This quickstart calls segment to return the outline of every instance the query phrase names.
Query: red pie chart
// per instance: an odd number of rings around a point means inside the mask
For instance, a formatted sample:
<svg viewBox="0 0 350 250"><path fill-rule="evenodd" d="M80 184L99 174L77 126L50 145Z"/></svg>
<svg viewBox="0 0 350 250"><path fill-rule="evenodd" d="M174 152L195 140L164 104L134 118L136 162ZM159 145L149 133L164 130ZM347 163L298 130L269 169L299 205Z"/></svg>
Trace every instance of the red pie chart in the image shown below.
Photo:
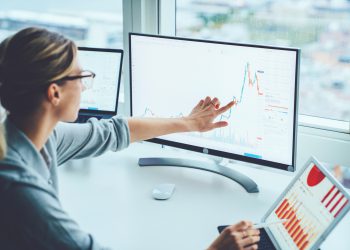
<svg viewBox="0 0 350 250"><path fill-rule="evenodd" d="M308 186L312 187L318 185L325 177L325 175L318 169L316 165L314 165L310 171L307 178L307 182Z"/></svg>

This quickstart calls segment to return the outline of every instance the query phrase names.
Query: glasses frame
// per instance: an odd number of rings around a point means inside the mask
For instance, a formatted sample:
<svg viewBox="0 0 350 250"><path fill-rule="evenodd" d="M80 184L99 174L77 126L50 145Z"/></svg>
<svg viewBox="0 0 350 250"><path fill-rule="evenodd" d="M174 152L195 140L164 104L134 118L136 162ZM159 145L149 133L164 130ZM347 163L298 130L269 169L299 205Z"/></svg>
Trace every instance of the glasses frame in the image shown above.
<svg viewBox="0 0 350 250"><path fill-rule="evenodd" d="M80 73L82 74L85 73L89 73L86 75L79 75L67 76L54 81L48 82L44 84L27 87L26 85L21 85L13 86L18 88L20 88L19 89L15 95L14 93L14 97L22 96L23 95L27 95L27 94L37 90L38 89L46 90L48 86L52 83L58 83L58 84L62 83L66 81L79 79L88 78L92 78L91 84L88 85L83 83L82 81L82 83L85 89L89 89L92 88L93 84L93 80L96 76L97 75L93 72L89 70L84 70ZM24 86L24 90L23 88Z"/></svg>
<svg viewBox="0 0 350 250"><path fill-rule="evenodd" d="M80 75L77 75L67 76L57 80L55 82L59 83L60 82L68 81L73 80L87 78L92 78L91 83L92 84L84 84L82 81L83 86L87 89L88 89L92 88L93 82L93 80L96 76L97 75L93 72L89 70L83 70ZM85 73L89 73L86 75L81 75Z"/></svg>

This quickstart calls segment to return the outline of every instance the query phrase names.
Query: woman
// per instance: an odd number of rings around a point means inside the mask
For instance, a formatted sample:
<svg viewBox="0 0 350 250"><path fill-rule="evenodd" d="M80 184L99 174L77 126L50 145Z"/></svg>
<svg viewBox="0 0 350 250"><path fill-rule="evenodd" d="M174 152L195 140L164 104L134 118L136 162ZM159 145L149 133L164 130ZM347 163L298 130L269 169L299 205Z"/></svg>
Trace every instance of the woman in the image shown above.
<svg viewBox="0 0 350 250"><path fill-rule="evenodd" d="M4 124L5 130L0 133L0 204L0 249L101 249L90 234L81 231L77 225L64 211L59 201L56 168L70 159L77 159L89 156L97 156L109 150L116 151L127 147L131 142L143 140L166 134L178 132L199 131L203 132L228 125L225 121L214 122L215 118L232 107L233 102L221 108L218 98L206 98L199 102L188 116L182 118L164 119L146 119L113 117L109 120L90 119L86 124L74 124L64 123L76 120L78 113L81 93L84 89L84 82L94 77L93 73L81 70L77 58L77 49L73 42L56 33L36 28L27 28L4 40L0 46L0 101L9 114ZM256 249L256 243L259 239L259 231L252 228L251 222L242 222L226 229L213 243L208 249Z"/></svg>

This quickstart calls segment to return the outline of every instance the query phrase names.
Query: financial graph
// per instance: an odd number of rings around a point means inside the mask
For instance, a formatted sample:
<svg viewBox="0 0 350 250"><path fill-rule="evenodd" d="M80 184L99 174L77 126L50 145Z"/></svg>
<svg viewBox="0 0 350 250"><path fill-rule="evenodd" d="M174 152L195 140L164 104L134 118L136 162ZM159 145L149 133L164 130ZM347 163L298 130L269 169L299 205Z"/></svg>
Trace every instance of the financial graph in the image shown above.
<svg viewBox="0 0 350 250"><path fill-rule="evenodd" d="M275 225L270 228L282 249L291 249L306 250L311 248L313 244L318 240L323 232L327 229L331 222L335 219L348 203L349 201L336 186L331 183L315 164L311 164L308 168L289 191L281 202L266 221L272 221L278 219L287 219L287 221L280 225Z"/></svg>
<svg viewBox="0 0 350 250"><path fill-rule="evenodd" d="M82 109L96 110L107 111L114 111L116 106L118 82L121 59L121 53L116 53L97 51L91 51L79 50L79 60L82 68L84 69L93 71L96 75L93 86L91 89L86 90L82 92L80 107Z"/></svg>
<svg viewBox="0 0 350 250"><path fill-rule="evenodd" d="M234 106L226 112L217 117L216 121L226 121L230 124L226 127L203 133L188 133L174 134L160 137L163 139L205 147L231 153L288 164L292 162L294 107L296 54L291 51L249 47L199 43L194 45L183 41L171 40L164 41L148 39L140 41L136 38L131 45L132 55L131 61L132 83L132 110L133 116L149 117L181 117L190 113L192 109L199 101L207 96L219 98L222 105L234 100Z"/></svg>
<svg viewBox="0 0 350 250"><path fill-rule="evenodd" d="M259 84L259 79L258 74L262 74L265 72L262 70L257 70L252 76L250 64L251 63L247 62L244 69L243 80L239 96L233 96L231 101L234 101L234 106L228 110L228 112L220 116L219 120L228 120L237 118L238 114L240 108L244 109L244 101L249 102L249 100L245 101L249 97L246 93L249 89L254 93L255 91L255 96L251 96L251 98L256 98L263 97L263 93ZM250 130L242 133L242 129L238 130L234 129L232 126L225 129L222 128L217 130L213 131L213 133L207 133L206 137L229 143L237 144L245 146L249 148L256 148L260 141L263 140L262 132L260 131L261 134L254 134L252 139L252 130ZM255 155L255 157L261 158L261 156ZM259 102L258 105L262 105ZM237 108L239 110L236 112Z"/></svg>
<svg viewBox="0 0 350 250"><path fill-rule="evenodd" d="M264 74L264 71L261 71L255 72L254 77L254 79L252 79L250 70L250 66L249 63L246 63L243 81L240 94L238 99L236 96L233 96L232 101L234 101L234 106L239 106L242 102L244 91L245 88L248 83L249 87L254 87L254 84L256 87L257 95L262 96L263 94L261 91L259 84L259 80L257 74L258 73ZM220 120L226 119L230 119L232 114L232 108L230 108L228 112L228 114L224 114L220 116Z"/></svg>
<svg viewBox="0 0 350 250"><path fill-rule="evenodd" d="M263 94L259 85L259 80L257 74L258 73L264 74L264 71L260 70L254 73L254 78L252 79L249 62L247 63L246 63L241 91L239 97L239 99L235 96L232 98L235 103L235 105L238 105L242 103L243 96L244 92L244 90L247 84L250 86L248 87L254 87L254 84L256 87L256 92L258 96L264 95ZM229 119L230 118L232 109L230 109L229 112L228 116L222 115L221 118L225 118Z"/></svg>

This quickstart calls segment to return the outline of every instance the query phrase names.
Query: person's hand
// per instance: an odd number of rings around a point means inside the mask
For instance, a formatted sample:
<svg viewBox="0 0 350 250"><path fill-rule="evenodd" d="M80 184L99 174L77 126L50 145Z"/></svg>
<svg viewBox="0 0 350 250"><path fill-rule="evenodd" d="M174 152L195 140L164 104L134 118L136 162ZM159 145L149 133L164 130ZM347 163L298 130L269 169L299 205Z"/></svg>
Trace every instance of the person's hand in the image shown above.
<svg viewBox="0 0 350 250"><path fill-rule="evenodd" d="M212 99L210 97L206 97L204 100L200 100L198 104L194 107L192 111L186 118L191 124L190 131L205 132L217 128L224 127L228 125L227 121L222 121L222 120L215 122L214 121L216 117L222 114L231 108L236 103L233 101L222 107L220 107L220 101L216 97Z"/></svg>
<svg viewBox="0 0 350 250"><path fill-rule="evenodd" d="M242 221L239 223L225 228L215 241L211 245L207 250L253 250L258 249L257 243L260 239L260 231L253 228L253 223L246 221Z"/></svg>

